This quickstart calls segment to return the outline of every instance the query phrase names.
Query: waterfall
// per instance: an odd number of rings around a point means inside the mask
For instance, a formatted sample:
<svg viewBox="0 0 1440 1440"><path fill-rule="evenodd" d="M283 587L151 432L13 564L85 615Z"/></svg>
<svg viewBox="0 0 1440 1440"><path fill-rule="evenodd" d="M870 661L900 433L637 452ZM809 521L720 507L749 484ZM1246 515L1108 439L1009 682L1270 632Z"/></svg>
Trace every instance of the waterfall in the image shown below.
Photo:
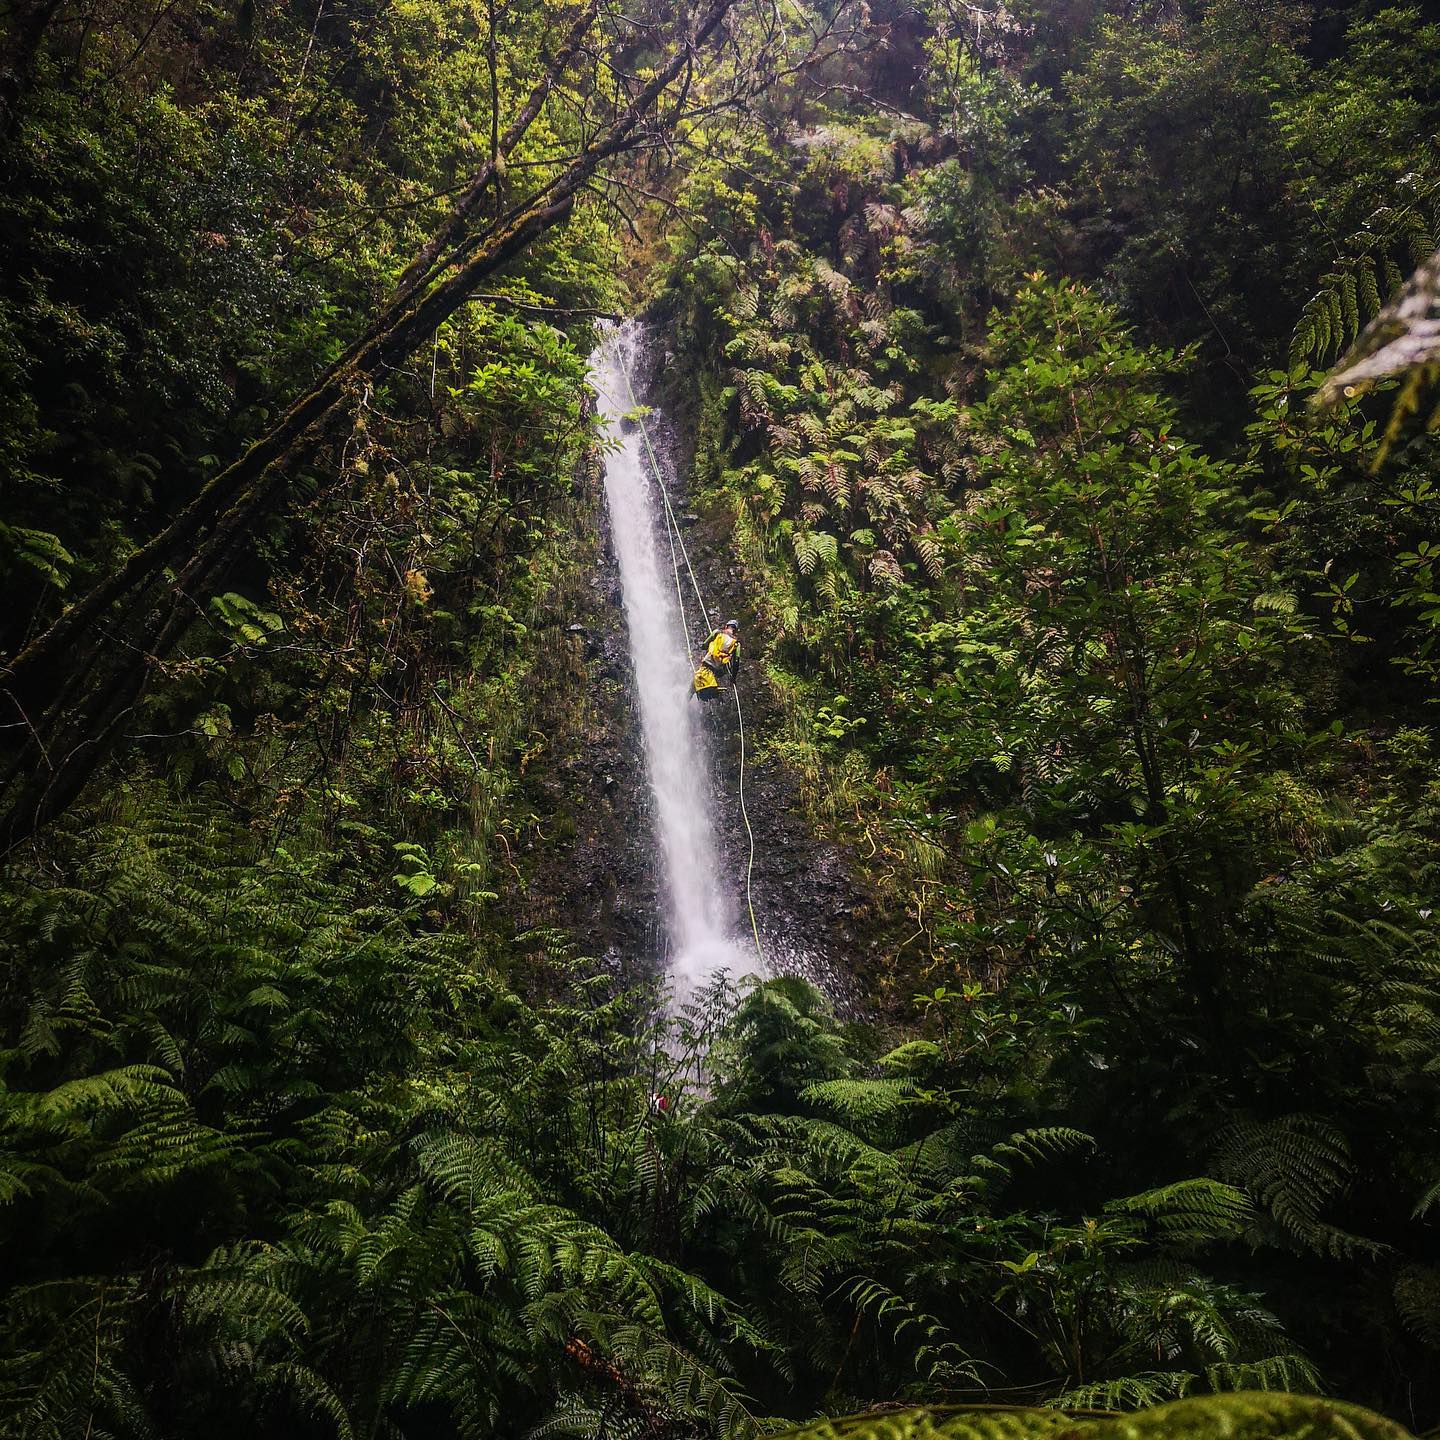
<svg viewBox="0 0 1440 1440"><path fill-rule="evenodd" d="M687 655L669 534L658 487L666 480L653 473L641 429L621 420L633 407L629 382L644 357L644 329L633 322L608 331L590 361L591 379L610 449L605 458L605 487L614 548L618 563L653 807L655 836L667 889L668 976L676 1005L725 970L733 977L759 970L753 950L736 939L735 877L720 868L711 809L708 763L697 709L689 690L694 661ZM693 593L685 597L696 649L706 636Z"/></svg>

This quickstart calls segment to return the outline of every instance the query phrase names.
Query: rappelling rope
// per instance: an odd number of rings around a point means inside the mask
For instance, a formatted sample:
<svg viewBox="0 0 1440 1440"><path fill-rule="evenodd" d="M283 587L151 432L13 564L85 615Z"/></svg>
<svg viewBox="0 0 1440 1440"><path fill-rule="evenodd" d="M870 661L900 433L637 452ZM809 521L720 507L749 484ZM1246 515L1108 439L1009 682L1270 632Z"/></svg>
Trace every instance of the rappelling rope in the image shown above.
<svg viewBox="0 0 1440 1440"><path fill-rule="evenodd" d="M714 634L714 628L667 492L660 466L648 433L625 358L617 345L615 353L618 366L626 385L633 417L637 425L650 462L651 471L664 508L682 625L685 632L688 657L694 650L685 613L678 557L682 555L709 636ZM731 688L736 709L739 744L738 798L749 846L745 884L746 903L757 953L763 965L765 958L753 902L752 885L756 845L745 796L745 774L746 752L744 724L737 679L732 676Z"/></svg>

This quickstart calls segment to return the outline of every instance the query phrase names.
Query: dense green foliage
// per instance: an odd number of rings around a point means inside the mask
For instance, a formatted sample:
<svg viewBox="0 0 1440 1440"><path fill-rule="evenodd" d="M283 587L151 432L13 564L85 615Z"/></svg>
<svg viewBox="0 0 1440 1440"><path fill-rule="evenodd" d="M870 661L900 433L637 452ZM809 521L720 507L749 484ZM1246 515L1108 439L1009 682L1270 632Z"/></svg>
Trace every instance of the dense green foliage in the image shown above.
<svg viewBox="0 0 1440 1440"><path fill-rule="evenodd" d="M746 1435L881 1402L995 1405L830 1424L824 1434L1398 1434L1389 1420L1276 1392L1331 1392L1419 1430L1440 1420L1440 906L1440 789L1431 704L1440 662L1438 439L1386 390L1310 404L1327 367L1440 239L1440 30L1416 6L1203 4L743 6L705 21L667 5L602 16L540 4L81 5L24 0L7 12L0 92L0 420L4 787L45 823L6 853L0 929L0 1430L19 1435ZM678 354L660 396L694 423L694 501L731 534L747 591L748 668L780 719L754 742L799 775L811 827L842 845L870 895L875 954L850 1015L795 977L710 995L679 1020L658 1020L643 954L606 967L598 898L558 884L597 782L585 756L627 745L573 622L601 623L586 359L597 314L648 303ZM91 600L94 623L45 656L47 715L31 714L24 659ZM405 335L371 365L349 349L391 306ZM79 752L88 784L48 810L28 799ZM325 393L313 421L247 472L298 398ZM236 507L185 530L210 481L236 473ZM456 302L418 328L412 309L452 280ZM527 224L589 156L566 205ZM149 564L133 599L102 586Z"/></svg>
<svg viewBox="0 0 1440 1440"><path fill-rule="evenodd" d="M1311 362L1333 357L1435 241L1436 31L1410 10L1325 15L1220 4L1145 20L1027 9L1019 31L932 8L921 81L907 97L933 129L858 104L772 142L741 130L686 184L706 194L746 184L749 202L719 242L677 244L661 300L699 357L699 474L715 507L733 514L789 723L770 743L808 778L812 818L866 854L895 938L873 983L944 1042L962 1017L985 1037L965 1048L968 1069L1045 1121L1093 1134L1109 1164L1143 1184L1235 1183L1266 1208L1275 1252L1232 1253L1209 1272L1263 1293L1330 1384L1375 1398L1376 1360L1415 1377L1433 1372L1434 1323L1416 1305L1435 1280L1432 1045L1437 1028L1432 676L1435 441L1402 426L1381 463L1389 397L1354 398L1316 414ZM894 100L880 65L857 86Z"/></svg>

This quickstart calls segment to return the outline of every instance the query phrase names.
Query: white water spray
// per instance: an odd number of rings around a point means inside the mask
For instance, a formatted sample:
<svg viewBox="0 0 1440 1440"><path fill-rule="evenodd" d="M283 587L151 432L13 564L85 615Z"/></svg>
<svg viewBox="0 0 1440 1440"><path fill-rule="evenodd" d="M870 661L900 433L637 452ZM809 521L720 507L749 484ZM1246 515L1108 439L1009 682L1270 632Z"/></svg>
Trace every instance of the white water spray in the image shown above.
<svg viewBox="0 0 1440 1440"><path fill-rule="evenodd" d="M752 949L735 938L736 911L730 878L719 870L710 805L707 761L690 691L691 659L687 656L671 551L658 488L664 478L650 473L640 427L621 420L633 407L629 381L643 350L643 330L632 322L609 332L590 360L592 382L608 438L617 446L605 457L605 485L614 546L618 562L659 844L668 893L669 977L677 1006L724 970L734 978L760 969ZM704 637L691 628L697 648Z"/></svg>

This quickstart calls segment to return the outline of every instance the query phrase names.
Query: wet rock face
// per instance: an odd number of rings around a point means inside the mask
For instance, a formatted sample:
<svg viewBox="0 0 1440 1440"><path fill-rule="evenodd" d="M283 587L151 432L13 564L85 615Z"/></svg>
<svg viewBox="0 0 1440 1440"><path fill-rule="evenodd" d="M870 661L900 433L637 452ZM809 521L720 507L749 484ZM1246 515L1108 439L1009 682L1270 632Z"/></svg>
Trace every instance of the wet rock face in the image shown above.
<svg viewBox="0 0 1440 1440"><path fill-rule="evenodd" d="M556 758L535 776L537 810L551 818L554 841L537 861L525 923L558 927L571 933L578 953L592 958L622 986L652 977L665 944L648 811L649 793L630 683L630 669L619 579L609 541L602 482L597 468L580 476L585 498L585 522L594 526L599 540L596 572L572 595L560 644L566 645L582 720L568 729Z"/></svg>
<svg viewBox="0 0 1440 1440"><path fill-rule="evenodd" d="M767 960L775 970L801 974L820 985L842 1010L858 1005L873 945L864 923L874 901L849 856L839 847L815 836L807 820L798 776L779 760L765 754L765 738L779 729L783 718L757 659L765 653L766 637L753 626L754 606L743 571L734 558L729 516L677 507L686 549L714 624L732 615L741 621L742 665L739 684L745 744L745 804L750 823L748 832L740 804L740 724L729 692L705 705L704 720L710 763L713 807L726 882L733 888L738 926L747 930L746 875L750 866L750 892ZM652 442L679 481L679 498L690 504L684 482L693 470L694 401L685 382L691 368L677 362L659 371L665 379L653 398ZM751 866L750 834L755 838Z"/></svg>
<svg viewBox="0 0 1440 1440"><path fill-rule="evenodd" d="M779 728L782 717L759 664L744 664L745 657L763 651L764 637L748 631L751 609L740 572L729 559L729 532L723 517L707 517L687 541L700 583L712 605L741 618L742 667L739 679L740 718L729 692L707 705L705 717L714 810L727 880L734 888L741 926L748 925L746 874L767 959L775 970L800 974L820 985L842 1011L855 1007L864 988L861 978L872 949L862 923L872 901L845 851L814 834L806 817L799 778L781 761L765 753L765 738ZM744 727L744 812L740 805L741 719ZM753 865L749 840L753 831Z"/></svg>
<svg viewBox="0 0 1440 1440"><path fill-rule="evenodd" d="M610 539L602 476L597 465L583 476L586 516L599 538L596 568L563 615L562 638L587 703L583 723L538 777L537 809L555 818L556 842L537 863L528 922L569 929L580 953L591 957L621 985L642 982L662 969L666 961L665 886L659 863L618 571ZM765 641L752 627L753 608L740 568L733 559L726 517L677 507L690 557L714 622L735 614L741 621L742 657L751 660L739 679L745 732L745 795L749 832L740 805L740 732L733 699L727 691L702 710L721 872L716 882L729 888L737 933L749 931L746 878L767 960L774 970L804 975L821 986L844 1011L857 1005L869 951L863 921L870 901L845 852L813 835L806 820L798 777L765 750L765 737L780 725L780 711L755 660ZM686 408L666 394L655 399L679 423L648 422L663 463L676 463L681 477L689 473Z"/></svg>
<svg viewBox="0 0 1440 1440"><path fill-rule="evenodd" d="M841 850L815 838L804 819L796 778L773 760L746 765L746 805L756 842L750 889L768 957L775 968L798 973L820 985L842 1009L854 1004L860 989L854 969L864 956L863 938L853 920L865 906ZM739 825L727 824L724 840L742 905L749 846L742 816ZM719 756L717 781L724 784L733 748L716 746ZM730 795L727 808L739 812L738 794ZM738 737L733 749L738 774ZM749 698L742 688L742 704Z"/></svg>

